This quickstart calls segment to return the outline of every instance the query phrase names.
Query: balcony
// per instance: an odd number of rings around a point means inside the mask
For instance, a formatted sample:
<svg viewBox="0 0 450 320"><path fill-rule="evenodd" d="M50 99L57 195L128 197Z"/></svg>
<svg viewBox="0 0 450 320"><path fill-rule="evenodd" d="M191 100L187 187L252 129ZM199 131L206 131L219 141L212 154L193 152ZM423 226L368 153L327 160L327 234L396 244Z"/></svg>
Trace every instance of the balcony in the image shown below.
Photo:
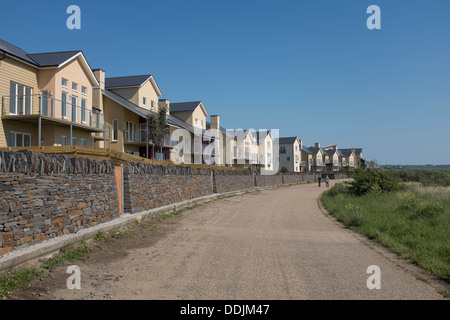
<svg viewBox="0 0 450 320"><path fill-rule="evenodd" d="M136 143L143 144L147 143L147 140L151 145L152 143L153 145L152 140L148 140L146 131L145 129L142 129L138 130L126 130L123 132L124 136L124 139L125 143ZM172 141L170 135L166 134L163 141L163 145L166 146L174 146L178 144L178 141Z"/></svg>
<svg viewBox="0 0 450 320"><path fill-rule="evenodd" d="M9 96L2 96L2 114L3 119L9 119L33 122L40 118L47 121L59 122L60 124L73 125L90 131L99 132L104 131L106 127L105 122L105 115L99 112L95 112L85 105L80 106L67 101L63 101L38 94L33 95Z"/></svg>

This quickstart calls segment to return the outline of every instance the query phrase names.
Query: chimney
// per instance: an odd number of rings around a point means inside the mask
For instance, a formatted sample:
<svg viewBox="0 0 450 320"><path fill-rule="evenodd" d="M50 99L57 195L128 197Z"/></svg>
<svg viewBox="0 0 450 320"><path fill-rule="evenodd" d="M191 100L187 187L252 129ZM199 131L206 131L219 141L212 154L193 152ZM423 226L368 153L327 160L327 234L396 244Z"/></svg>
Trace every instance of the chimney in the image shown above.
<svg viewBox="0 0 450 320"><path fill-rule="evenodd" d="M219 115L211 115L210 118L210 125L211 129L220 129L220 119Z"/></svg>
<svg viewBox="0 0 450 320"><path fill-rule="evenodd" d="M320 143L318 142L316 142L315 145L316 148L320 148Z"/></svg>
<svg viewBox="0 0 450 320"><path fill-rule="evenodd" d="M304 149L303 148L303 144L302 140L299 139L300 150Z"/></svg>
<svg viewBox="0 0 450 320"><path fill-rule="evenodd" d="M101 89L105 89L105 71L101 69L94 69L93 72L99 83L99 85Z"/></svg>
<svg viewBox="0 0 450 320"><path fill-rule="evenodd" d="M102 112L103 112L103 96L101 90L103 89L104 91L105 87L105 71L101 69L96 69L92 70L99 83L99 87L93 87L92 98L92 104L94 108L96 108Z"/></svg>
<svg viewBox="0 0 450 320"><path fill-rule="evenodd" d="M170 111L170 101L167 99L159 99L158 102L158 110L159 110L165 106L167 107L167 115L169 115Z"/></svg>

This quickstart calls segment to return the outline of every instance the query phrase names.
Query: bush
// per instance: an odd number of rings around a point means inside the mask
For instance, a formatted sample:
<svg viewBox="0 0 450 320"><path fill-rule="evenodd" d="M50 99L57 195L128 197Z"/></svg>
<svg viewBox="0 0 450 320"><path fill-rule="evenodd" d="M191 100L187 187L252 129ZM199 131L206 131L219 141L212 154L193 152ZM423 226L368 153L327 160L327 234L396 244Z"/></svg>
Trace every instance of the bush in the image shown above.
<svg viewBox="0 0 450 320"><path fill-rule="evenodd" d="M353 179L354 180L350 182L349 187L349 191L354 194L359 196L367 193L374 192L387 192L399 190L403 189L404 185L399 183L399 179L389 174L384 171L371 169L364 170L359 168L350 174Z"/></svg>

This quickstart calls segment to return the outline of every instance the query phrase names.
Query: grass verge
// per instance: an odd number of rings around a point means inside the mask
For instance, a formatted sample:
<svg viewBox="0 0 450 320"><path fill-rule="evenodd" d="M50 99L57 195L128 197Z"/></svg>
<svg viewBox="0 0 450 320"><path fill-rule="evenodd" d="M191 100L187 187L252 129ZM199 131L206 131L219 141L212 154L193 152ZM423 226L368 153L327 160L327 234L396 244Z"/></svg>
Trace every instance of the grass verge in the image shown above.
<svg viewBox="0 0 450 320"><path fill-rule="evenodd" d="M352 193L346 183L340 183L324 193L321 198L322 203L329 213L340 221L346 226L384 245L393 251L410 260L449 283L450 278L450 187L430 186L424 186L420 183L407 183L402 190L387 192L374 191L358 196Z"/></svg>

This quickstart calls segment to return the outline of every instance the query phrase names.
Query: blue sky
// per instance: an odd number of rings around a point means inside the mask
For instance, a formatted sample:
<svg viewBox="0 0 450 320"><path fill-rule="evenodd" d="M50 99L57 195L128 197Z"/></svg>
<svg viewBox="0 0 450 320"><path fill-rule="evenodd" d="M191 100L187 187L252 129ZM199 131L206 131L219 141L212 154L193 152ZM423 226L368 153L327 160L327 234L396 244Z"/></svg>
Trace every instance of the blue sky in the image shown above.
<svg viewBox="0 0 450 320"><path fill-rule="evenodd" d="M164 95L171 102L202 100L210 114L220 114L222 126L229 128L280 129L280 136L298 136L307 146L319 141L322 146L336 144L341 148L362 147L367 160L377 159L380 164L442 164L450 162L450 1L402 0L320 0L267 1L241 0L185 0L143 1L129 0L125 2L66 0L50 1L0 1L0 38L31 52L83 50L92 68L103 68L108 76L153 74ZM81 30L70 30L66 28L67 8L72 3L81 8ZM368 30L366 8L373 3L381 8L381 30Z"/></svg>

